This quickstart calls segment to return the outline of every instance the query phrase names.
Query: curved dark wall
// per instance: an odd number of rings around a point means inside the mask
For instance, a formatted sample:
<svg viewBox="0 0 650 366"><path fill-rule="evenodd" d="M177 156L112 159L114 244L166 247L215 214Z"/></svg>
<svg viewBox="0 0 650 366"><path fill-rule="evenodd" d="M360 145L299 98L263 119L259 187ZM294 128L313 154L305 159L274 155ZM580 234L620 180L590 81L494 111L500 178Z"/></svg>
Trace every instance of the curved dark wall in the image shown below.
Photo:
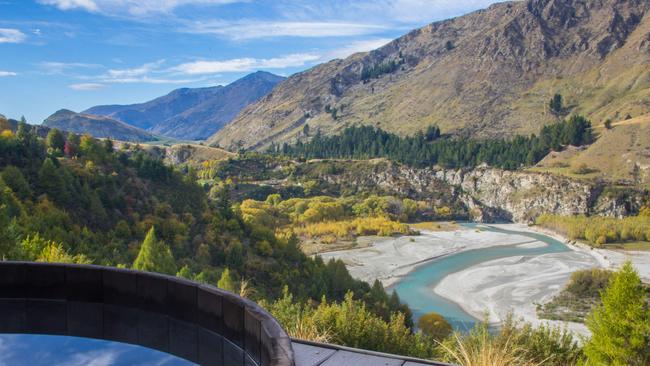
<svg viewBox="0 0 650 366"><path fill-rule="evenodd" d="M219 289L174 277L144 272L100 266L20 262L0 262L0 333L26 333L64 335L103 339L139 345L169 353L202 365L235 366L294 366L294 361L290 338L273 317L253 302Z"/></svg>

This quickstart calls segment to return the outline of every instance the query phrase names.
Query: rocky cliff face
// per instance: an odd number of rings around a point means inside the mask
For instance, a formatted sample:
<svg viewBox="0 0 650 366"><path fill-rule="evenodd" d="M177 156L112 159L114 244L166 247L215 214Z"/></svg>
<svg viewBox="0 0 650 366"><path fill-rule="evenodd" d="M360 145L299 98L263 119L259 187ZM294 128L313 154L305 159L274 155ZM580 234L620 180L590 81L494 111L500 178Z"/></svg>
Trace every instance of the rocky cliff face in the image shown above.
<svg viewBox="0 0 650 366"><path fill-rule="evenodd" d="M435 179L445 182L453 187L458 198L469 208L470 214L475 220L488 222L502 220L527 223L532 222L541 214L546 213L566 216L573 215L598 215L620 217L638 212L642 202L642 191L628 190L615 193L599 184L574 180L549 174L511 171L489 168L478 168L471 170L437 170L434 174Z"/></svg>
<svg viewBox="0 0 650 366"><path fill-rule="evenodd" d="M421 200L432 201L436 204L461 204L471 219L481 222L510 221L528 223L544 213L563 215L599 215L619 217L637 213L642 203L643 192L632 189L611 189L596 183L575 180L550 174L512 171L483 167L470 170L454 169L416 169L384 161L378 161L364 168L343 169L339 174L323 174L319 178L329 183L350 185L365 190L377 188L384 192Z"/></svg>
<svg viewBox="0 0 650 366"><path fill-rule="evenodd" d="M470 171L458 170L441 170L434 173L434 177L451 185L455 188L458 196L470 209L471 216L478 221L494 221L503 220L519 222L529 222L544 212L562 215L584 214L589 213L593 187L585 184L549 175L506 171L486 168L479 168Z"/></svg>

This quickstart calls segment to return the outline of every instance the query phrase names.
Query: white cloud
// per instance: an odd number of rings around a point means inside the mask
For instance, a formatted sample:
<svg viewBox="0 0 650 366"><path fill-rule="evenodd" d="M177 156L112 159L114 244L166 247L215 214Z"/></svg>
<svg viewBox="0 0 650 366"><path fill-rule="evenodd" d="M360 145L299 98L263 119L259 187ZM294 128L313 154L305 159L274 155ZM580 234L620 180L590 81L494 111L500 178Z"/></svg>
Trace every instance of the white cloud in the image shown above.
<svg viewBox="0 0 650 366"><path fill-rule="evenodd" d="M120 352L115 350L108 349L104 350L96 350L74 354L70 359L54 364L57 366L111 366L115 365Z"/></svg>
<svg viewBox="0 0 650 366"><path fill-rule="evenodd" d="M373 39L357 41L353 42L346 46L329 52L324 55L323 59L324 61L334 59L342 59L359 52L367 52L381 47L392 41L394 39L386 38L379 38L377 39Z"/></svg>
<svg viewBox="0 0 650 366"><path fill-rule="evenodd" d="M182 64L172 68L170 70L178 73L190 75L213 74L220 73L253 71L260 69L281 69L291 67L301 67L313 62L319 61L322 56L312 53L305 53L301 54L292 54L279 57L266 59L242 58L226 60L210 61L198 61Z"/></svg>
<svg viewBox="0 0 650 366"><path fill-rule="evenodd" d="M468 12L484 8L492 4L507 0L363 0L356 2L350 2L342 5L342 8L338 9L341 13L363 14L367 19L384 19L392 24L403 25L410 27L418 26L453 17L459 16Z"/></svg>
<svg viewBox="0 0 650 366"><path fill-rule="evenodd" d="M73 62L69 63L65 62L57 62L45 61L39 63L38 66L43 69L46 74L52 75L56 75L63 74L69 71L74 71L80 69L92 69L103 68L103 65L97 64L85 63Z"/></svg>
<svg viewBox="0 0 650 366"><path fill-rule="evenodd" d="M79 84L74 84L68 85L69 88L74 90L81 91L93 91L102 89L106 86L104 84L96 83L77 83Z"/></svg>
<svg viewBox="0 0 650 366"><path fill-rule="evenodd" d="M94 1L95 0L40 0L39 2L43 4L56 6L58 8L62 10L81 9L89 11L97 11L98 7Z"/></svg>
<svg viewBox="0 0 650 366"><path fill-rule="evenodd" d="M118 79L123 78L131 78L146 75L154 71L159 69L161 65L166 61L164 60L158 60L158 61L147 63L139 67L126 69L112 69L108 70L108 77Z"/></svg>
<svg viewBox="0 0 650 366"><path fill-rule="evenodd" d="M0 70L0 77L16 76L18 74L14 72Z"/></svg>
<svg viewBox="0 0 650 366"><path fill-rule="evenodd" d="M277 37L327 37L356 36L372 34L386 30L387 28L380 25L359 23L341 22L304 21L306 22L282 21L269 22L263 21L247 21L233 22L212 21L208 22L194 22L183 30L190 33L207 34L212 34L235 40L242 40Z"/></svg>
<svg viewBox="0 0 650 366"><path fill-rule="evenodd" d="M113 78L104 79L100 81L107 83L122 84L189 84L205 80L201 78L193 79L184 79L162 78L158 78L146 76L140 77Z"/></svg>
<svg viewBox="0 0 650 366"><path fill-rule="evenodd" d="M80 79L86 80L88 82L69 85L69 87L78 90L96 90L109 84L187 84L205 80L202 78L195 78L191 79L185 78L178 78L178 73L173 73L168 69L163 69L162 67L166 60L159 60L154 62L146 63L140 66L130 68L118 69L110 69L103 74L92 76L76 76Z"/></svg>
<svg viewBox="0 0 650 366"><path fill-rule="evenodd" d="M0 43L21 43L25 41L27 37L24 33L17 29L7 28L0 28Z"/></svg>
<svg viewBox="0 0 650 366"><path fill-rule="evenodd" d="M188 5L219 5L237 2L241 2L243 0L38 0L42 4L55 6L62 10L70 10L77 9L101 13L108 15L125 16L123 15L142 16L152 14L166 13L174 10L175 8Z"/></svg>

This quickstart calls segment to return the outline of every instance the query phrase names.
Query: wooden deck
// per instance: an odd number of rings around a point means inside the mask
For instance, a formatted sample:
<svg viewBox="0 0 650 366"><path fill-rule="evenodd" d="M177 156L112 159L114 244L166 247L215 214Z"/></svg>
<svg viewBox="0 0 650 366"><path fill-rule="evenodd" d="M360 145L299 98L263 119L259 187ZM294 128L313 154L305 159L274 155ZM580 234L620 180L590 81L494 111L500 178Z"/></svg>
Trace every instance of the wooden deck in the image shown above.
<svg viewBox="0 0 650 366"><path fill-rule="evenodd" d="M444 363L438 363L406 357L380 353L370 351L327 344L321 344L299 340L293 340L292 345L294 352L295 366L428 366L432 365L441 366L452 366Z"/></svg>

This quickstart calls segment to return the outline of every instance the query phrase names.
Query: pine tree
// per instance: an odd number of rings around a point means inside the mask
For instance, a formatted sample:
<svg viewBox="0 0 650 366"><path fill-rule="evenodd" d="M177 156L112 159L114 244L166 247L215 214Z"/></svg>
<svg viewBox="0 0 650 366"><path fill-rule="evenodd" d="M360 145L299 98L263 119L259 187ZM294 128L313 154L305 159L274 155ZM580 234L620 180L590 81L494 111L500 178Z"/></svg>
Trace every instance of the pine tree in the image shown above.
<svg viewBox="0 0 650 366"><path fill-rule="evenodd" d="M433 126L428 126L428 127L425 134L426 140L429 142L433 141L439 137L440 137L440 129L436 126L431 125Z"/></svg>
<svg viewBox="0 0 650 366"><path fill-rule="evenodd" d="M108 138L103 141L103 145L104 149L107 154L112 154L114 151L114 145L113 141L109 138Z"/></svg>
<svg viewBox="0 0 650 366"><path fill-rule="evenodd" d="M46 144L48 148L55 152L59 152L59 153L63 152L65 144L65 139L62 133L57 129L55 128L50 130L47 136L46 140Z"/></svg>
<svg viewBox="0 0 650 366"><path fill-rule="evenodd" d="M173 275L177 272L174 258L169 247L164 242L157 239L154 226L152 227L147 234L144 240L137 257L133 264L133 268L141 271L156 272Z"/></svg>
<svg viewBox="0 0 650 366"><path fill-rule="evenodd" d="M222 273L220 278L217 284L217 287L227 291L234 292L236 291L235 281L232 276L229 269L225 268Z"/></svg>
<svg viewBox="0 0 650 366"><path fill-rule="evenodd" d="M601 294L602 304L594 309L587 319L586 323L592 335L585 346L584 351L591 364L606 365L647 365L650 361L650 310L646 302L647 293L637 273L628 260L619 271L613 275L608 288Z"/></svg>
<svg viewBox="0 0 650 366"><path fill-rule="evenodd" d="M16 135L17 138L22 141L26 141L30 136L31 132L29 127L25 121L21 119L21 122L19 122L17 130Z"/></svg>
<svg viewBox="0 0 650 366"><path fill-rule="evenodd" d="M56 202L61 202L64 194L64 181L55 164L52 159L48 158L43 161L41 168L38 173L38 182L40 190Z"/></svg>
<svg viewBox="0 0 650 366"><path fill-rule="evenodd" d="M21 171L17 168L13 166L8 166L1 172L0 177L4 182L20 199L24 200L29 198L32 193L29 184L24 176Z"/></svg>
<svg viewBox="0 0 650 366"><path fill-rule="evenodd" d="M549 106L550 110L555 113L561 113L563 110L563 98L561 94L555 94L551 100L550 99Z"/></svg>

